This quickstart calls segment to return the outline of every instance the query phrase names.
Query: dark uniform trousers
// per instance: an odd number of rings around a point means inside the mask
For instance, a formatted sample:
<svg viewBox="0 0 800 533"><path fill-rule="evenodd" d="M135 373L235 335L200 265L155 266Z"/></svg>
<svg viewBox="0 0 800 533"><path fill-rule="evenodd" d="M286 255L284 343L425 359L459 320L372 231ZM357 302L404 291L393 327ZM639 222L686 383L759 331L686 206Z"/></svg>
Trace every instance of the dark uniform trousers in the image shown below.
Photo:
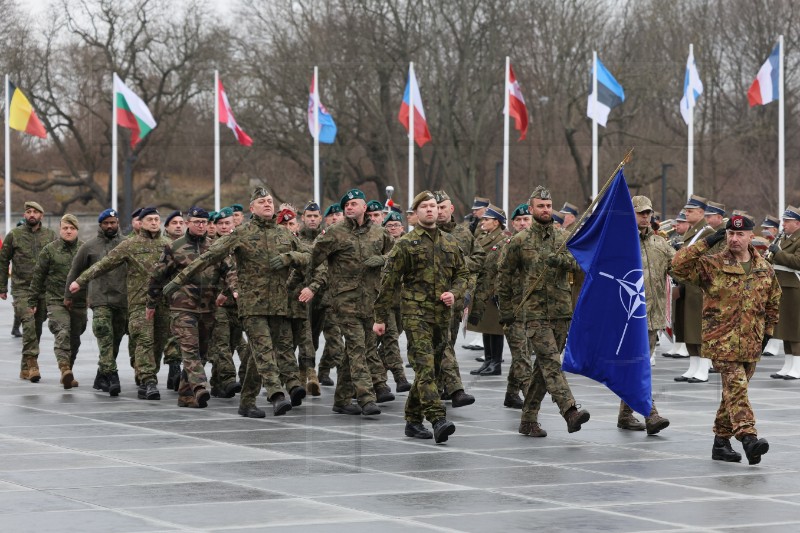
<svg viewBox="0 0 800 533"><path fill-rule="evenodd" d="M122 308L110 306L95 306L91 309L93 313L92 330L97 342L99 352L98 367L100 374L106 374L118 371L116 360L122 338L127 332L127 323L128 317L127 308Z"/></svg>
<svg viewBox="0 0 800 533"><path fill-rule="evenodd" d="M526 322L526 333L531 347L535 354L535 358L532 370L532 378L526 394L521 418L522 422L538 422L538 413L546 393L550 394L553 401L557 404L562 415L576 404L561 367L560 354L564 347L570 322L569 318L558 320L535 320Z"/></svg>

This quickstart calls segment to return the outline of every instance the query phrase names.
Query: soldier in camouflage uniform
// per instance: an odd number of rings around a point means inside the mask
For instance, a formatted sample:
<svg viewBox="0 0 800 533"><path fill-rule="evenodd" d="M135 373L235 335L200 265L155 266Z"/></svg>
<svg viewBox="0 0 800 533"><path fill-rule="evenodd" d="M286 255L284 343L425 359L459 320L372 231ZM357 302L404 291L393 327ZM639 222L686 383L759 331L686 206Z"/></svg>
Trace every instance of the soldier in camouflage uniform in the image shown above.
<svg viewBox="0 0 800 533"><path fill-rule="evenodd" d="M301 227L297 237L310 253L315 238L321 233L322 218L319 205L315 201L310 201L304 207L301 216ZM308 320L315 361L316 361L316 352L319 347L319 338L323 331L325 320L325 309L322 305L322 296L323 289L319 286L313 286L311 290L315 292L315 296L308 306L309 315ZM333 383L329 376L318 377L315 368L308 368L306 373L309 383L314 382L332 387ZM342 354L344 348L340 335L333 335L332 341L336 346L332 349ZM326 343L325 350L331 351L326 336Z"/></svg>
<svg viewBox="0 0 800 533"><path fill-rule="evenodd" d="M449 339L451 349L442 355L442 362L446 358L453 357L442 367L441 372L437 371L437 382L443 393L443 399L451 399L453 408L472 404L475 400L473 396L466 393L460 376L460 370L456 360L454 348L465 307L469 302L474 292L478 274L483 266L485 258L485 251L480 247L476 245L473 234L466 225L456 223L453 215L454 207L449 197L445 191L433 191L438 203L437 225L440 230L453 236L457 242L470 273L470 277L464 298L454 304ZM486 208L478 208L472 214L484 212Z"/></svg>
<svg viewBox="0 0 800 533"><path fill-rule="evenodd" d="M289 266L300 267L307 263L308 254L301 251L298 240L284 228L275 223L273 196L264 188L258 186L251 195L250 210L254 218L228 235L216 240L210 249L181 271L163 290L168 295L210 265L222 262L232 255L237 269L239 292L239 312L250 346L245 376L240 397L239 415L258 419L265 416L265 412L256 407L256 398L263 384L275 416L283 415L294 406L300 405L306 393L298 378L298 369L291 345L291 329L288 323L288 297L286 282ZM289 391L291 401L287 400L282 389L282 382Z"/></svg>
<svg viewBox="0 0 800 533"><path fill-rule="evenodd" d="M181 368L182 352L180 343L176 335L172 334L173 328L172 322L174 314L170 313L170 334L164 347L164 364L168 365L169 369L166 387L177 392L181 376ZM174 242L183 237L186 232L187 224L180 210L176 210L167 215L164 221L164 234L170 241Z"/></svg>
<svg viewBox="0 0 800 533"><path fill-rule="evenodd" d="M578 408L561 367L560 354L564 347L572 313L572 304L568 273L579 271L577 263L563 244L568 232L552 227L552 201L550 191L539 185L531 194L529 205L534 221L530 228L515 235L507 245L499 268L497 281L500 306L500 322L511 325L517 319L512 286L523 280L524 289L521 313L524 321L529 344L536 356L533 366L531 383L526 393L519 431L522 435L544 438L547 434L538 422L538 413L546 393L550 394L567 423L568 433L579 431L591 414Z"/></svg>
<svg viewBox="0 0 800 533"><path fill-rule="evenodd" d="M334 384L329 374L331 369L339 366L345 350L342 333L336 321L335 315L331 310L331 299L330 292L325 289L324 283L327 267L322 264L323 270L313 274L322 292L321 294L310 287L315 294L315 300L319 301L319 305L323 315L322 328L325 343L318 367L318 375L321 386L333 386ZM324 233L331 227L345 218L341 207L337 204L332 204L325 210L324 221L327 228L320 233Z"/></svg>
<svg viewBox="0 0 800 533"><path fill-rule="evenodd" d="M337 371L337 380L332 411L337 413L356 415L377 415L381 412L376 403L376 395L390 393L384 377L373 389L376 378L370 371L367 360L368 342L376 349L378 340L372 335L373 307L380 280L380 270L391 247L391 237L379 226L374 226L366 216L366 200L363 192L353 188L345 194L339 203L346 218L315 239L311 255L310 269L313 273L320 264L327 264L327 275L326 282L331 295L331 312L336 314L336 322L345 338L345 352ZM301 291L300 301L307 302L313 299L315 293L307 286ZM359 406L351 404L354 389Z"/></svg>
<svg viewBox="0 0 800 533"><path fill-rule="evenodd" d="M141 209L138 218L141 224L138 234L131 236L109 252L106 256L80 275L69 287L70 292L74 294L91 281L125 264L127 268L128 330L136 346L135 361L140 383L136 394L139 399L160 400L160 393L157 387L157 375L165 342L169 334L169 313L167 305L163 299L158 303L153 320L146 319L147 290L149 278L165 247L170 241L161 234L159 213L153 206Z"/></svg>
<svg viewBox="0 0 800 533"><path fill-rule="evenodd" d="M116 360L122 338L127 333L127 323L126 266L122 265L113 271L90 282L88 289L88 304L93 312L92 330L97 342L99 350L98 369L93 388L107 392L112 396L118 396L121 390ZM84 271L104 257L124 240L120 232L118 212L113 209L105 209L98 217L99 228L97 237L88 241L78 249L68 274L64 291L64 299L65 303L73 299L67 287Z"/></svg>
<svg viewBox="0 0 800 533"><path fill-rule="evenodd" d="M402 314L403 324L409 343L408 356L415 372L415 378L405 406L405 435L412 438L429 439L433 437L437 443L446 442L456 426L445 418L446 414L435 379L435 366L445 367L455 356L445 357L441 354L453 351L449 339L453 305L463 299L469 277L469 273L456 240L448 233L440 230L435 223L438 210L436 197L428 190L416 196L412 205L418 217L418 226L397 241L389 254L378 298L375 303L375 322L373 329L379 335L385 334L395 292L402 291ZM433 434L422 425L424 418L433 424Z"/></svg>
<svg viewBox="0 0 800 533"><path fill-rule="evenodd" d="M227 288L236 299L235 272L230 261L224 261L198 272L193 277L187 277L181 288L169 297L172 332L179 343L183 358L183 371L180 375L178 407L205 408L210 397L209 387L203 366L207 356L210 338L213 331L217 296L222 292L221 281L225 281ZM148 289L147 318L154 317L156 305L163 300L162 291L164 284L210 248L211 241L205 237L209 214L206 210L195 206L187 212L188 228L184 236L167 245L158 262L149 281Z"/></svg>
<svg viewBox="0 0 800 533"><path fill-rule="evenodd" d="M54 337L54 351L61 375L60 382L66 390L79 386L74 377L72 370L81 343L80 336L86 330L87 316L85 291L68 301L64 299L64 289L69 271L77 251L83 242L78 240L78 220L73 214L67 214L62 217L60 224L60 238L46 245L39 254L30 284L29 313L35 315L37 306L46 301L49 328Z"/></svg>
<svg viewBox="0 0 800 533"><path fill-rule="evenodd" d="M757 464L770 447L766 439L759 439L755 426L755 418L748 397L748 383L754 373L764 346L771 336L778 321L781 290L773 269L754 249L750 243L755 224L747 216L735 215L730 218L726 227L692 245L681 249L672 261L673 275L681 281L699 286L703 292L702 356L712 359L714 367L719 371L722 385L722 397L713 428L715 436L711 459L732 462L741 461L741 455L731 449L730 438L734 436L740 441L750 464ZM728 245L723 252L706 256L708 250L724 239Z"/></svg>
<svg viewBox="0 0 800 533"><path fill-rule="evenodd" d="M24 216L25 224L15 228L4 238L0 256L0 299L7 300L9 268L11 265L11 288L15 311L22 320L23 333L20 378L37 383L41 377L38 364L39 343L47 311L45 299L41 299L36 306L37 312L33 315L29 312L30 296L29 286L38 255L46 244L55 240L57 236L52 230L42 225L43 207L32 200L24 203Z"/></svg>

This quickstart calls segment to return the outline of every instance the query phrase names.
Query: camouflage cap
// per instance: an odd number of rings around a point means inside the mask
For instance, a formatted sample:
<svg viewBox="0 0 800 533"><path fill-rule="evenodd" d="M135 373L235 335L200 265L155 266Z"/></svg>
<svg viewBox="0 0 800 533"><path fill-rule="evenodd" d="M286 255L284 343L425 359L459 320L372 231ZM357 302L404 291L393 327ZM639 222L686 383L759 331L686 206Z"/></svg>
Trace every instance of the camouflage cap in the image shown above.
<svg viewBox="0 0 800 533"><path fill-rule="evenodd" d="M416 195L412 203L412 210L416 211L416 210L422 202L430 200L436 200L438 205L438 201L435 196L431 191L426 190Z"/></svg>
<svg viewBox="0 0 800 533"><path fill-rule="evenodd" d="M387 226L385 225L389 222L401 222L402 224L402 215L398 212L392 211L387 214L382 223L382 226Z"/></svg>
<svg viewBox="0 0 800 533"><path fill-rule="evenodd" d="M379 212L383 210L383 206L380 202L375 200L370 200L372 201L367 202L367 212Z"/></svg>
<svg viewBox="0 0 800 533"><path fill-rule="evenodd" d="M631 199L635 213L640 213L648 210L653 212L652 203L648 197L641 195L637 195Z"/></svg>
<svg viewBox="0 0 800 533"><path fill-rule="evenodd" d="M26 201L24 204L24 209L26 210L30 208L34 209L38 211L43 214L44 210L42 206L38 202L34 201Z"/></svg>
<svg viewBox="0 0 800 533"><path fill-rule="evenodd" d="M531 199L552 200L552 197L550 191L542 185L538 185L533 191L529 197Z"/></svg>
<svg viewBox="0 0 800 533"><path fill-rule="evenodd" d="M251 204L257 199L266 197L271 195L268 190L264 187L259 186L254 189L251 195L250 200ZM234 212L237 204L234 204Z"/></svg>
<svg viewBox="0 0 800 533"><path fill-rule="evenodd" d="M62 223L66 223L72 225L75 229L79 229L79 225L78 218L74 215L69 213L62 216L61 221Z"/></svg>
<svg viewBox="0 0 800 533"><path fill-rule="evenodd" d="M451 200L448 194L443 190L436 190L438 191L433 191L433 195L435 198L437 202L437 204L442 203L446 201Z"/></svg>
<svg viewBox="0 0 800 533"><path fill-rule="evenodd" d="M224 207L217 212L216 220L218 221L222 219L228 218L233 216L234 212L233 208L231 207Z"/></svg>

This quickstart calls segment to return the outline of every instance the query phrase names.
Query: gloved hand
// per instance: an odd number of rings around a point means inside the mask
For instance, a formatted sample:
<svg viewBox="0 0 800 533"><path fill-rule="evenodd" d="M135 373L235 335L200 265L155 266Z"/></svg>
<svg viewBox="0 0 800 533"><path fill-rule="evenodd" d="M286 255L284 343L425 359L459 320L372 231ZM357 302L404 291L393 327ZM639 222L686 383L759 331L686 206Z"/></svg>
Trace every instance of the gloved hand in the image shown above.
<svg viewBox="0 0 800 533"><path fill-rule="evenodd" d="M781 251L781 249L778 243L777 242L773 242L768 248L768 252L774 255Z"/></svg>
<svg viewBox="0 0 800 533"><path fill-rule="evenodd" d="M717 230L714 234L704 239L705 242L709 248L713 247L717 243L725 238L726 234L726 229L722 228Z"/></svg>
<svg viewBox="0 0 800 533"><path fill-rule="evenodd" d="M380 267L384 266L385 260L384 256L380 255L374 255L369 257L363 261L364 266L369 268Z"/></svg>
<svg viewBox="0 0 800 533"><path fill-rule="evenodd" d="M168 298L172 296L176 292L180 289L181 285L177 283L173 280L168 283L162 290L163 295Z"/></svg>
<svg viewBox="0 0 800 533"><path fill-rule="evenodd" d="M481 317L474 313L472 313L468 318L468 323L471 325L476 326L479 324Z"/></svg>
<svg viewBox="0 0 800 533"><path fill-rule="evenodd" d="M761 346L762 353L763 353L769 341L771 340L772 336L770 335L764 334L764 336L762 340L762 348Z"/></svg>
<svg viewBox="0 0 800 533"><path fill-rule="evenodd" d="M278 254L270 259L269 266L271 270L278 270L287 266L288 266L288 254Z"/></svg>
<svg viewBox="0 0 800 533"><path fill-rule="evenodd" d="M516 318L512 315L501 315L499 321L501 325L510 325L514 323L515 319Z"/></svg>
<svg viewBox="0 0 800 533"><path fill-rule="evenodd" d="M552 268L567 268L568 262L564 257L559 254L552 254L546 258L545 261L548 266Z"/></svg>
<svg viewBox="0 0 800 533"><path fill-rule="evenodd" d="M471 295L468 293L466 293L464 297L464 302L463 306L464 308L468 308L470 306L471 300Z"/></svg>

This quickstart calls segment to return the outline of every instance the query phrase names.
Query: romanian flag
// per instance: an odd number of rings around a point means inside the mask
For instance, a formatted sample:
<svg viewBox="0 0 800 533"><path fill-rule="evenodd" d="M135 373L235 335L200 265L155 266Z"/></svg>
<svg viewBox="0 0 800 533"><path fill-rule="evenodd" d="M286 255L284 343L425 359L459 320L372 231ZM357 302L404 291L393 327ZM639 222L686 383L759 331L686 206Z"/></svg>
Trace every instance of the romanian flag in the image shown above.
<svg viewBox="0 0 800 533"><path fill-rule="evenodd" d="M131 146L132 148L156 127L157 124L150 111L142 99L127 87L118 76L114 73L113 77L115 98L117 109L117 119L119 126L126 128L131 130Z"/></svg>
<svg viewBox="0 0 800 533"><path fill-rule="evenodd" d="M47 134L44 127L38 118L31 104L24 94L9 81L7 89L9 112L9 127L14 129L20 131L46 139Z"/></svg>

